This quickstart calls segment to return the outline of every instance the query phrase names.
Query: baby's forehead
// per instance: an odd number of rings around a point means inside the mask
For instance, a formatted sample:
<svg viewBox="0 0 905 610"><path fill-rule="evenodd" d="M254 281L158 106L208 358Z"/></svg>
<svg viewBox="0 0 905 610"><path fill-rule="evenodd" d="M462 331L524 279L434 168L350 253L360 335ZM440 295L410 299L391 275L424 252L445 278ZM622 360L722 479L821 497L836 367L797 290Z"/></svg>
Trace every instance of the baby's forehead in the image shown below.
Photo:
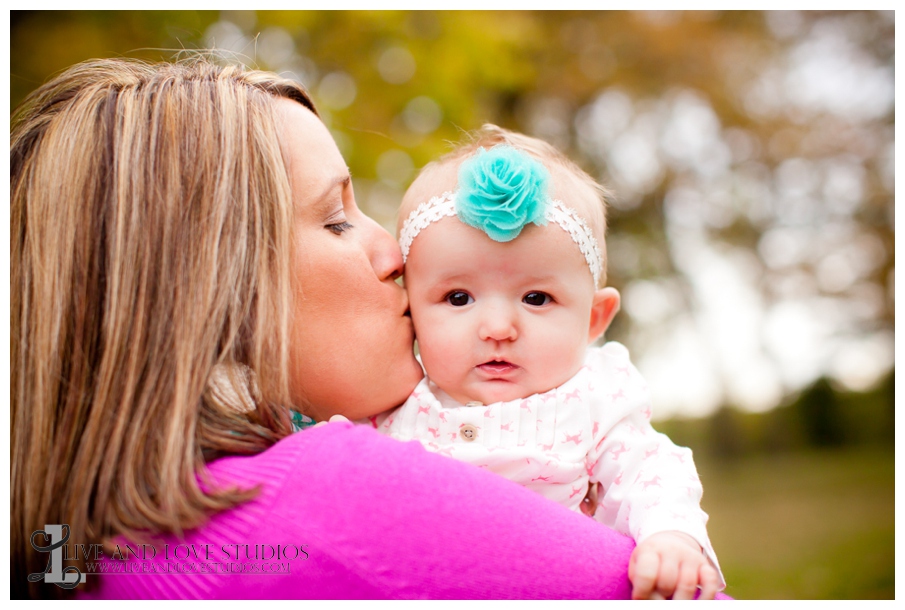
<svg viewBox="0 0 905 610"><path fill-rule="evenodd" d="M454 217L447 217L434 222L418 234L410 253L410 260L420 258L429 262L427 266L431 273L462 279L469 277L504 277L517 283L528 279L553 281L564 272L588 273L588 266L582 254L569 234L553 221L540 226L529 223L512 241L500 242L492 239L482 231L466 225ZM505 271L504 275L496 276L487 273L495 269ZM451 252L451 256L439 258L435 256L439 252ZM423 267L415 264L413 270Z"/></svg>

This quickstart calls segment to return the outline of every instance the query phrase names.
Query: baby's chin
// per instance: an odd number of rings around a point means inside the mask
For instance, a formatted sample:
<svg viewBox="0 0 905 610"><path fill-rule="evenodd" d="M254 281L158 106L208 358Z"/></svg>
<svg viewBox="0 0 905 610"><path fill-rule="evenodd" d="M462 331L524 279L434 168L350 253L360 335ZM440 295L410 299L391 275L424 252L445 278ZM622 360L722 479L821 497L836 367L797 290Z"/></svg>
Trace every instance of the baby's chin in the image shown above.
<svg viewBox="0 0 905 610"><path fill-rule="evenodd" d="M531 387L516 383L500 380L483 381L475 387L471 387L458 396L450 395L462 404L477 403L488 405L501 402L508 402L526 398L535 394L541 394L554 388L552 387Z"/></svg>

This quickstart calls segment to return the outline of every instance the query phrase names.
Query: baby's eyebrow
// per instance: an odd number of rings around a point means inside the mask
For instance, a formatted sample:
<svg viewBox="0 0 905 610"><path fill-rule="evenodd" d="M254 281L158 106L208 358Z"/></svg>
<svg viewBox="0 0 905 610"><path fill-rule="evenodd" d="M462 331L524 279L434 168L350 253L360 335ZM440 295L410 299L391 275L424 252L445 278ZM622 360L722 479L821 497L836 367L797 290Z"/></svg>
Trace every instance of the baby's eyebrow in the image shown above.
<svg viewBox="0 0 905 610"><path fill-rule="evenodd" d="M449 273L451 274L441 275L435 278L434 285L439 285L443 286L461 283L469 279L472 275L464 273Z"/></svg>
<svg viewBox="0 0 905 610"><path fill-rule="evenodd" d="M528 282L560 282L561 278L555 274L547 274L529 275L527 274L523 276L524 280Z"/></svg>
<svg viewBox="0 0 905 610"><path fill-rule="evenodd" d="M468 290L475 288L474 275L467 272L459 272L451 270L447 273L441 272L431 278L429 285L425 284L425 288L434 291L446 292L453 289Z"/></svg>

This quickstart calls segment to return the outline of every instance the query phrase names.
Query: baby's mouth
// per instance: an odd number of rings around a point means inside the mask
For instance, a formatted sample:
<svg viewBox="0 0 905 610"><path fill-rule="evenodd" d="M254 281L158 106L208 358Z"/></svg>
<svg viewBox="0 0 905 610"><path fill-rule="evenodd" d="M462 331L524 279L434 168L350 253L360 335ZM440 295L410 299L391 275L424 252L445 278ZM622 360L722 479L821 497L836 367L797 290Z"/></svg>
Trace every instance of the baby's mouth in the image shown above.
<svg viewBox="0 0 905 610"><path fill-rule="evenodd" d="M518 368L518 366L507 361L497 360L492 360L479 365L476 367L483 372L495 376L504 376L513 372Z"/></svg>

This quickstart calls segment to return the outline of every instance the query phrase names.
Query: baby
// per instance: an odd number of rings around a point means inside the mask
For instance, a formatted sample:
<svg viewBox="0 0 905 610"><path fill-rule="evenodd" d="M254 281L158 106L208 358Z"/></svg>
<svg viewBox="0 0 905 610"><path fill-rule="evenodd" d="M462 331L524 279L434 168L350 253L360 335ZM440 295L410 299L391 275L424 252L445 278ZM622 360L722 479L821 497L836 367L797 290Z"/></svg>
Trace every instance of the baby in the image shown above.
<svg viewBox="0 0 905 610"><path fill-rule="evenodd" d="M626 348L615 342L591 346L605 331L619 308L619 292L605 285L605 220L602 188L583 171L546 142L486 125L472 142L424 168L405 195L400 212L400 242L405 262L405 281L421 359L427 375L401 408L370 419L376 429L400 440L417 439L429 449L490 470L578 511L591 483L602 489L595 519L633 537L637 543L629 569L635 598L662 597L689 600L700 586L702 597L712 598L717 587L725 585L705 528L707 516L699 507L702 490L689 449L678 447L650 426L651 409L646 384L631 363Z"/></svg>

